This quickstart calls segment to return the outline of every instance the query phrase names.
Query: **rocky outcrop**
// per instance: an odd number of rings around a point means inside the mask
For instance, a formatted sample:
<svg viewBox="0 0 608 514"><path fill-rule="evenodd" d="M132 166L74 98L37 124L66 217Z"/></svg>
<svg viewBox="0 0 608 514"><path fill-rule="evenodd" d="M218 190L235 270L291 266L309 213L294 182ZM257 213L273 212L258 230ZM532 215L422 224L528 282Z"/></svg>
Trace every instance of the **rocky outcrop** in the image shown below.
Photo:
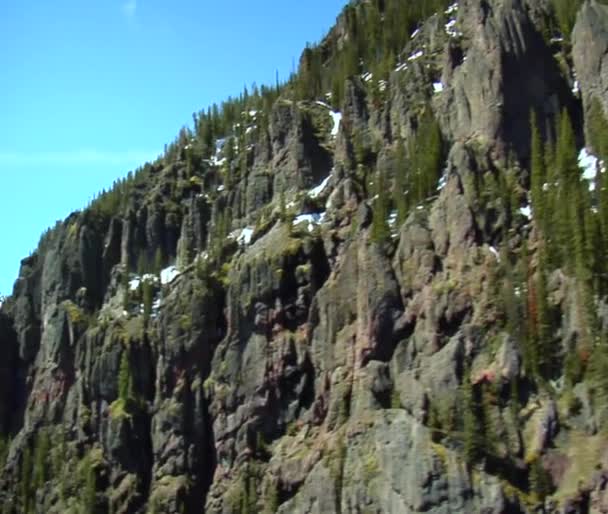
<svg viewBox="0 0 608 514"><path fill-rule="evenodd" d="M538 317L540 230L529 208L530 111L537 112L543 137L551 138L559 111L569 110L580 138L592 97L607 103L601 71L605 54L602 38L608 24L605 7L586 1L577 19L572 54L585 110L573 90L568 45L550 37L555 23L550 3L519 0L463 0L421 22L392 69L347 78L340 106L325 104L327 98L297 100L290 84L251 105L242 101L210 141L184 130L165 156L141 169L118 196L106 195L50 230L23 264L12 295L0 308L0 444L0 504L7 512L242 513L469 512L473 513L600 512L605 502L605 442L597 393L567 359L581 335L581 289L568 270L556 269L547 277L547 304L556 326L552 339L556 372L541 382L530 358L531 320ZM387 194L405 174L404 195L416 186L416 163L399 152L414 153L423 114L436 119L442 137L441 166L427 191L397 216L398 194ZM330 69L348 37L351 11L346 12L322 43L323 69ZM583 439L590 443L588 453L577 452ZM589 347L576 347L587 360Z"/></svg>
<svg viewBox="0 0 608 514"><path fill-rule="evenodd" d="M578 15L576 24L572 36L573 49L572 54L576 76L576 80L582 92L582 98L586 113L588 117L594 99L598 100L604 109L608 109L608 69L607 65L608 53L608 7L595 1L585 2Z"/></svg>

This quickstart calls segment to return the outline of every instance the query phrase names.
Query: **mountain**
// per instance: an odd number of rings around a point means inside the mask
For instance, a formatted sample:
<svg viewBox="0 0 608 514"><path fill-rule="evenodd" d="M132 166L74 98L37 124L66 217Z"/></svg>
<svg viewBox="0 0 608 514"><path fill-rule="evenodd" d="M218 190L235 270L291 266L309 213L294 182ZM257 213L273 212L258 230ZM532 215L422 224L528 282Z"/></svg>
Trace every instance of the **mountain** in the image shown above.
<svg viewBox="0 0 608 514"><path fill-rule="evenodd" d="M5 513L448 513L599 513L608 511L608 194L604 164L608 156L608 7L596 1L536 0L474 0L446 1L363 0L348 4L324 39L303 51L298 70L287 82L253 89L194 115L194 128L184 128L156 161L145 165L43 235L37 250L23 261L14 291L0 306L0 505Z"/></svg>

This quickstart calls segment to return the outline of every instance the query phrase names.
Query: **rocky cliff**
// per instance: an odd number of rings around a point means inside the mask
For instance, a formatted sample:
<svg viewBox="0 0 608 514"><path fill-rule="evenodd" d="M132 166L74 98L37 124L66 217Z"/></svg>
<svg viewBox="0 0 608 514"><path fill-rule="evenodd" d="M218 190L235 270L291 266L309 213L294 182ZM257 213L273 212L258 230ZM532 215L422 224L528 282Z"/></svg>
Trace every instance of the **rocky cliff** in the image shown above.
<svg viewBox="0 0 608 514"><path fill-rule="evenodd" d="M590 234L571 266L558 218L541 219L541 212L574 202L576 186L546 204L535 197L561 183L547 179L534 191L535 134L548 149L561 145L559 120L570 119L574 151L581 156L580 183L593 182L588 205L570 235L604 233L602 114L608 107L608 8L592 0L581 5L572 36L560 33L553 4L544 0L459 0L420 20L388 71L379 77L367 68L346 76L332 96L308 97L296 93L313 62L304 53L298 76L270 93L241 99L236 117L212 135L200 117L195 132L184 131L164 155L46 233L35 253L23 260L13 293L0 308L0 505L5 513L414 513L608 512L608 440L606 426L608 312L600 251ZM350 19L371 2L351 4L312 55L319 56L322 80L332 80L340 50L348 46ZM550 173L567 162L567 148L541 160ZM598 174L588 177L589 160Z"/></svg>

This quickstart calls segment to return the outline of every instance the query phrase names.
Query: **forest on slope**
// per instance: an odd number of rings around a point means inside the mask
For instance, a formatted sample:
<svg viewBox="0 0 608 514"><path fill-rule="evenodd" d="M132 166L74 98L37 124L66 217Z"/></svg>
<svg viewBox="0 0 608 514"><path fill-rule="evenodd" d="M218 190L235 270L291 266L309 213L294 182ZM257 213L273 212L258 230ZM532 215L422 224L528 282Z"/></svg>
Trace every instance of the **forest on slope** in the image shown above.
<svg viewBox="0 0 608 514"><path fill-rule="evenodd" d="M304 48L297 72L285 82L245 89L241 95L197 113L156 161L147 163L44 234L36 251L24 260L12 294L0 306L0 504L4 513L443 513L605 512L608 469L608 190L604 164L608 158L608 84L600 72L608 55L608 8L598 1L534 0L476 0L444 1L368 0L349 3L323 41Z"/></svg>

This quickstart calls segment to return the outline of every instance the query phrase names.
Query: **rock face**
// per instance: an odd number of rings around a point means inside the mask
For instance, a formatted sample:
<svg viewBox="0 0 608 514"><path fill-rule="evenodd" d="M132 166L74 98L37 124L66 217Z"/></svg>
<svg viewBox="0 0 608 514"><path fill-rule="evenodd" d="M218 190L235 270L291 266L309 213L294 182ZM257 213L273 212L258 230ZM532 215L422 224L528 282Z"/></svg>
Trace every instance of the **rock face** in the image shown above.
<svg viewBox="0 0 608 514"><path fill-rule="evenodd" d="M329 107L322 99L296 100L286 86L264 105L245 105L233 127L211 141L212 151L196 153L197 137L182 134L164 157L148 165L114 197L109 195L51 229L23 264L12 294L0 308L0 502L3 512L186 513L452 513L605 512L608 459L597 393L565 357L582 332L580 290L568 270L557 269L547 278L546 296L555 320L555 373L541 383L529 361L528 325L536 316L536 279L542 245L536 220L527 218L531 110L537 113L542 135L551 140L559 113L568 110L580 141L593 98L608 112L608 88L604 64L608 50L608 8L593 1L582 5L573 35L572 68L568 46L551 32L556 25L551 2L518 0L462 0L423 21L404 49L402 61L380 82L365 73L346 80L340 106ZM400 144L410 149L430 111L443 138L439 181L401 217L387 210L386 236L378 236L378 203L383 189L397 188ZM322 44L326 69L346 40L351 10L346 10Z"/></svg>
<svg viewBox="0 0 608 514"><path fill-rule="evenodd" d="M608 106L606 102L608 87L608 7L594 1L585 3L579 13L572 38L573 42L573 50L572 55L578 81L581 85L582 97L586 112L588 115L593 99L598 100L605 110Z"/></svg>

